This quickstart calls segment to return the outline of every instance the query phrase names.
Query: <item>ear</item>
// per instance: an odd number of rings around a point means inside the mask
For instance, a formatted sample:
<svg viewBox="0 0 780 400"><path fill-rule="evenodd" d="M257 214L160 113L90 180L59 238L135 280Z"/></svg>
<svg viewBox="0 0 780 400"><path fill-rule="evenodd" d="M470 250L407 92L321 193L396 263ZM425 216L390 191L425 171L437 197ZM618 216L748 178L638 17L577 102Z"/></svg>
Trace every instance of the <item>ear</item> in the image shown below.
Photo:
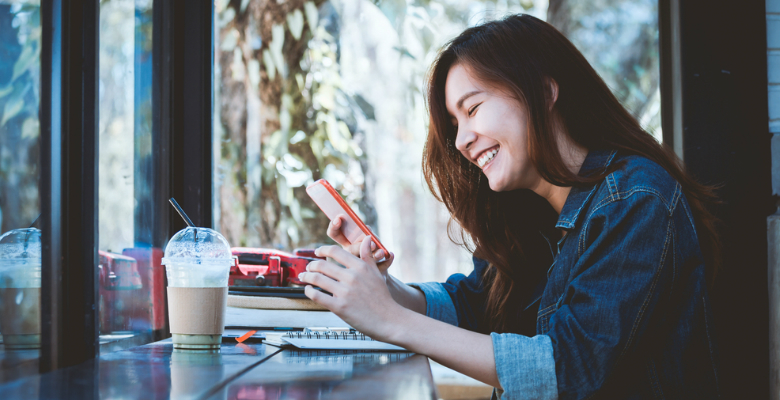
<svg viewBox="0 0 780 400"><path fill-rule="evenodd" d="M559 88L557 82L551 78L547 78L547 93L548 107L551 111L557 101Z"/></svg>

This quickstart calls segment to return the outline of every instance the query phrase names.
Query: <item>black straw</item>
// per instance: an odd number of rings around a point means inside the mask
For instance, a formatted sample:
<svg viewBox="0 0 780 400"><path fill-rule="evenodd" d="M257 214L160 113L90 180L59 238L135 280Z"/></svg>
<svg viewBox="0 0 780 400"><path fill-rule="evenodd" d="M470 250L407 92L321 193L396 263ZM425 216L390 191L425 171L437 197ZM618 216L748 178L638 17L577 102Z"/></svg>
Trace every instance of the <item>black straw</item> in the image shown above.
<svg viewBox="0 0 780 400"><path fill-rule="evenodd" d="M168 200L172 204L179 214L189 227L194 227L193 223L173 197Z"/></svg>
<svg viewBox="0 0 780 400"><path fill-rule="evenodd" d="M25 252L24 250L24 255L26 255L27 251L28 243L30 232L29 230L25 233L24 246ZM34 228L36 224L40 218L42 214L42 212L33 222L28 229Z"/></svg>
<svg viewBox="0 0 780 400"><path fill-rule="evenodd" d="M40 218L42 214L42 212L32 223L29 228L34 228L36 224Z"/></svg>
<svg viewBox="0 0 780 400"><path fill-rule="evenodd" d="M195 225L193 223L173 197L169 199L170 204L171 203L178 213L189 227L191 227L195 228ZM195 241L197 241L197 228L195 231Z"/></svg>

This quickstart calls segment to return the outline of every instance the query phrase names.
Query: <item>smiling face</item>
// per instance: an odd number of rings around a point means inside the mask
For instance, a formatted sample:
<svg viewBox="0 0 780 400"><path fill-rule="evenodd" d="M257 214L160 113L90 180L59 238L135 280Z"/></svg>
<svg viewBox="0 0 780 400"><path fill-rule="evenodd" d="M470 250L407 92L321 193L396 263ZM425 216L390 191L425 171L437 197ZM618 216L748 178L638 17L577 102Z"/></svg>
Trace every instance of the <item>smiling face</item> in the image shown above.
<svg viewBox="0 0 780 400"><path fill-rule="evenodd" d="M516 100L506 94L480 82L462 64L455 64L450 69L446 79L445 90L446 107L457 130L455 145L464 157L481 169L488 179L490 187L493 191L506 191L523 188L533 189L539 186L542 180L530 160L528 152L528 117L525 108Z"/></svg>

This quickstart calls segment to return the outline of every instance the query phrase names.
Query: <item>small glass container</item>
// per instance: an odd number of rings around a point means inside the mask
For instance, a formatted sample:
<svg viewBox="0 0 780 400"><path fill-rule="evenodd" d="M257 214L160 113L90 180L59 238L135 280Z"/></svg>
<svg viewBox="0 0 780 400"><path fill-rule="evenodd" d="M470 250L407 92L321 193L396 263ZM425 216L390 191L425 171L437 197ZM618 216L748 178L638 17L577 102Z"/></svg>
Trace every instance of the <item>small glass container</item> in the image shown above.
<svg viewBox="0 0 780 400"><path fill-rule="evenodd" d="M41 321L40 310L41 286L41 231L34 228L12 230L0 236L0 328L6 349L12 350L33 349L40 348Z"/></svg>

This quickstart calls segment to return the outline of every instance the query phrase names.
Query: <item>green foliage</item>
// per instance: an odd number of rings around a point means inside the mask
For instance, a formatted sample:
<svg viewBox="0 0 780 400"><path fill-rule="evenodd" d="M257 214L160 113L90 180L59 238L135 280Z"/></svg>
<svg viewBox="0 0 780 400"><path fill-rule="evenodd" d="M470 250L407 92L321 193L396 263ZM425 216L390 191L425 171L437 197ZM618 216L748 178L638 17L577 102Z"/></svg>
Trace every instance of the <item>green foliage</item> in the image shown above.
<svg viewBox="0 0 780 400"><path fill-rule="evenodd" d="M371 216L363 191L367 162L364 153L364 134L358 127L366 121L375 121L379 126L387 121L377 121L376 106L360 94L347 92L342 81L340 66L340 28L345 22L339 13L348 7L336 0L274 3L270 0L244 0L240 3L217 0L215 5L220 36L220 65L231 74L233 81L247 85L263 102L263 124L258 155L246 149L250 143L225 143L222 150L226 167L233 175L235 192L246 196L246 204L225 220L238 221L242 226L227 229L243 232L241 239L232 242L247 242L264 223L266 245L293 247L326 240L321 223L327 221L305 194L303 186L319 178L328 178L353 207ZM403 86L410 115L423 112L424 96L421 89L427 70L440 47L460 30L480 20L503 16L505 12L543 12L535 0L476 0L465 2L430 0L370 0L388 21L398 39L394 47L398 59L386 60L399 67L397 84ZM637 80L621 84L625 95L643 102L648 101L646 64L634 63L636 68L631 74ZM225 137L249 137L247 121L223 110L224 128L230 132ZM419 140L423 126L404 126L401 120L400 125L415 137L409 141ZM251 20L265 14L262 22ZM258 183L252 183L253 175L257 176ZM247 113L259 111L247 108Z"/></svg>
<svg viewBox="0 0 780 400"><path fill-rule="evenodd" d="M38 6L18 3L10 6L10 13L13 19L12 25L0 27L6 35L10 31L14 32L19 45L4 43L10 48L16 47L17 51L11 53L14 59L0 59L0 63L7 67L8 75L0 77L0 204L1 222L0 231L28 226L39 212L38 180L40 175L39 162L40 125L38 118L40 99L40 65L41 39L40 12Z"/></svg>
<svg viewBox="0 0 780 400"><path fill-rule="evenodd" d="M396 30L399 32L402 30L403 24L407 14L407 0L374 0L374 4L379 8L388 19Z"/></svg>
<svg viewBox="0 0 780 400"><path fill-rule="evenodd" d="M300 71L287 79L281 101L279 115L281 129L271 134L262 150L263 167L275 172L263 174L264 185L276 185L279 202L284 211L281 223L286 226L290 241L297 242L301 239L299 229L306 225L305 219L323 217L314 205L302 191L296 196L296 190L326 175L325 171L335 169L347 176L350 162L360 158L363 153L354 139L356 111L374 119L372 106L363 99L357 100L343 91L337 58L338 41L321 26L310 24L313 28L300 64ZM303 14L297 10L287 15L287 29L294 38L301 34L298 24L302 24ZM337 180L334 184L350 200L362 198L362 193L349 193ZM316 17L309 6L306 16ZM326 241L326 237L318 237L316 241ZM272 43L271 58L275 59ZM280 37L274 34L274 43ZM274 61L274 66L278 69L279 63ZM270 68L265 65L271 79Z"/></svg>
<svg viewBox="0 0 780 400"><path fill-rule="evenodd" d="M354 97L343 89L339 70L338 41L319 20L335 17L332 6L328 5L324 15L319 7L323 0L281 3L261 0L245 1L239 6L226 0L217 0L215 4L217 26L220 30L219 47L219 67L225 72L217 91L221 112L218 133L223 140L217 174L221 205L220 230L227 232L230 243L290 248L328 240L322 225L327 219L305 193L305 185L326 176L351 202L362 197L361 187L343 186L341 177L354 175L354 164L364 156L356 139L357 118L375 119L373 106L360 97ZM225 107L233 99L245 102L246 111ZM253 98L262 100L261 108L251 102ZM262 14L262 26L257 19Z"/></svg>
<svg viewBox="0 0 780 400"><path fill-rule="evenodd" d="M37 80L40 74L40 59L42 32L40 25L40 9L35 6L25 5L16 10L16 15L23 15L28 22L24 27L19 29L19 37L22 50L13 65L12 74L8 82L0 82L0 109L2 113L0 119L0 127L7 127L9 122L15 118L23 120L30 117L37 118L40 99L38 90L39 84ZM28 132L27 136L37 137L37 133Z"/></svg>

